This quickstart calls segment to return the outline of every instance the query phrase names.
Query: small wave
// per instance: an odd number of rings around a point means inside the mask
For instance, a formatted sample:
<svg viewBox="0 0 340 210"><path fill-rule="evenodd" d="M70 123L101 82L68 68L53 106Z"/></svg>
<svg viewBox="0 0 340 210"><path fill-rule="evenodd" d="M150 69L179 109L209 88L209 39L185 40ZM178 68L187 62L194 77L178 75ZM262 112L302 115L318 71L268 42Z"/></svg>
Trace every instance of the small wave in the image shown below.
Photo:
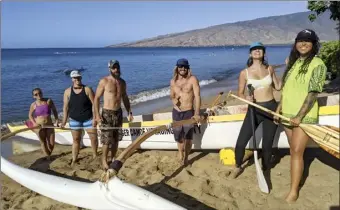
<svg viewBox="0 0 340 210"><path fill-rule="evenodd" d="M77 52L54 52L53 54L59 55L64 54L77 54Z"/></svg>
<svg viewBox="0 0 340 210"><path fill-rule="evenodd" d="M139 94L129 96L130 101L131 105L135 105L139 103L148 101L160 98L166 96L170 95L170 87L166 87L162 88L153 90L140 92ZM7 123L11 125L24 125L27 119L25 120L20 120L8 122L1 124L1 132L8 132L8 130ZM199 83L201 87L212 83L217 82L217 80L213 79L209 80L203 80L199 82ZM63 119L63 112L58 112L58 117L59 119ZM53 115L51 119L54 119Z"/></svg>
<svg viewBox="0 0 340 210"><path fill-rule="evenodd" d="M160 98L166 96L170 95L170 87L166 87L162 88L153 90L140 92L139 94L130 96L130 100L132 105L134 105L139 103L148 101ZM203 80L199 82L199 83L201 87L218 81L214 80L216 79L213 79L209 80Z"/></svg>

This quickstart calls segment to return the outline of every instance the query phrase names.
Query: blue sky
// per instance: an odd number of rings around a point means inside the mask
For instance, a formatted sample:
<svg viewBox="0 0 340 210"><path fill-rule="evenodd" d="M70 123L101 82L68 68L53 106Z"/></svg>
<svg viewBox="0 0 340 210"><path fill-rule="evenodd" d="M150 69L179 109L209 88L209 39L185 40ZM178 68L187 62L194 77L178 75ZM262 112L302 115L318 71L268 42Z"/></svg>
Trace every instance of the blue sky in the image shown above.
<svg viewBox="0 0 340 210"><path fill-rule="evenodd" d="M11 2L7 1L1 3L1 48L76 47L101 47L112 44L128 41L132 41L164 34L178 32L221 24L270 16L307 11L307 1L274 1L270 2L250 1L240 1L236 2L226 1L204 2L200 1L194 2L175 1L171 2L162 1L136 2L98 1L68 2L64 1L56 2L44 2L40 1L30 2Z"/></svg>

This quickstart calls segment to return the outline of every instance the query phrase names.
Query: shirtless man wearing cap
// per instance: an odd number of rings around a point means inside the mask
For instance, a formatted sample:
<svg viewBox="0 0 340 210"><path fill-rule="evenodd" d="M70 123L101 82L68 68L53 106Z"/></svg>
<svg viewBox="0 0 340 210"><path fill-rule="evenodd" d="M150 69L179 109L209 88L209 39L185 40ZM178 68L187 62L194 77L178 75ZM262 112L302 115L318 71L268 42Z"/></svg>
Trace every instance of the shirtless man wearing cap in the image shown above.
<svg viewBox="0 0 340 210"><path fill-rule="evenodd" d="M72 86L68 88L64 91L63 108L63 120L60 127L65 127L66 123L69 116L69 125L72 130L71 132L73 137L72 152L72 160L71 167L73 167L77 159L79 153L81 137L82 133L82 129L85 129L89 136L91 140L91 144L93 151L93 158L97 158L97 153L98 143L97 134L96 130L92 128L93 115L94 109L93 111L94 94L93 90L89 87L81 83L82 75L76 70L71 72L70 76L72 79Z"/></svg>
<svg viewBox="0 0 340 210"><path fill-rule="evenodd" d="M109 167L107 158L108 154L108 149L111 145L111 162L112 162L116 154L118 147L118 142L122 140L123 134L121 129L123 122L123 116L121 106L121 102L122 100L127 111L128 118L129 122L133 120L129 99L127 95L127 90L126 83L120 76L120 63L116 60L110 60L108 64L110 74L100 80L97 88L94 100L94 106L96 118L96 122L93 123L99 123L101 128L108 128L101 130L101 143L103 144L102 149L102 165L104 170L107 170ZM100 115L99 111L100 99L103 95L103 103L102 114Z"/></svg>
<svg viewBox="0 0 340 210"><path fill-rule="evenodd" d="M173 103L173 108L172 115L173 121L179 121L194 118L197 122L200 118L199 114L201 105L200 88L198 79L194 76L192 74L189 63L187 59L179 59L176 64L173 77L170 83L170 97ZM180 160L183 165L187 165L188 161L188 156L190 153L192 147L193 129L193 125L183 125L185 126L177 127L173 128L174 135L175 141L178 143L179 157ZM195 109L193 108L195 103Z"/></svg>

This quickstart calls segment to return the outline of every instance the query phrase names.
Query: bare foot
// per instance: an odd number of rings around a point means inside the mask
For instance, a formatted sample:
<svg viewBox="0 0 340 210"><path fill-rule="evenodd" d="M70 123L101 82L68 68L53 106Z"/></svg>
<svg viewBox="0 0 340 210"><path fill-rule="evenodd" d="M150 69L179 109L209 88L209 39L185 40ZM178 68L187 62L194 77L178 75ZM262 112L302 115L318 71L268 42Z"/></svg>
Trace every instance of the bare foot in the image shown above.
<svg viewBox="0 0 340 210"><path fill-rule="evenodd" d="M287 203L294 203L298 198L298 194L296 193L294 193L290 192L286 197L285 199Z"/></svg>
<svg viewBox="0 0 340 210"><path fill-rule="evenodd" d="M180 152L178 155L178 161L182 163L184 158L182 154Z"/></svg>
<svg viewBox="0 0 340 210"><path fill-rule="evenodd" d="M236 167L236 169L235 167L231 173L230 177L234 179L238 177L243 171L244 170L240 167Z"/></svg>
<svg viewBox="0 0 340 210"><path fill-rule="evenodd" d="M188 164L188 159L187 158L183 158L183 161L182 159L181 163L183 166L187 166Z"/></svg>
<svg viewBox="0 0 340 210"><path fill-rule="evenodd" d="M108 170L109 169L109 165L108 165L107 161L102 161L102 167L104 171Z"/></svg>
<svg viewBox="0 0 340 210"><path fill-rule="evenodd" d="M70 165L71 168L74 168L75 166L75 161L72 160L71 164Z"/></svg>

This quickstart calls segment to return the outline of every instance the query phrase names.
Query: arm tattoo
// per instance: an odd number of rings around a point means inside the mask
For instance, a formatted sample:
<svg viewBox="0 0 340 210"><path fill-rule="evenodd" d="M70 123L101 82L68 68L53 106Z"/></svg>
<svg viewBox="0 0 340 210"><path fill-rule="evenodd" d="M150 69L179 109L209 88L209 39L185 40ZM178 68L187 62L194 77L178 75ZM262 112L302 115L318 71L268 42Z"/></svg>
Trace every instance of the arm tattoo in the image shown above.
<svg viewBox="0 0 340 210"><path fill-rule="evenodd" d="M317 97L318 93L316 92L309 92L307 96L298 114L297 113L297 117L303 118L310 110L313 106L317 99Z"/></svg>
<svg viewBox="0 0 340 210"><path fill-rule="evenodd" d="M123 98L123 103L125 107L127 112L130 113L131 112L130 103L128 96L125 94Z"/></svg>

